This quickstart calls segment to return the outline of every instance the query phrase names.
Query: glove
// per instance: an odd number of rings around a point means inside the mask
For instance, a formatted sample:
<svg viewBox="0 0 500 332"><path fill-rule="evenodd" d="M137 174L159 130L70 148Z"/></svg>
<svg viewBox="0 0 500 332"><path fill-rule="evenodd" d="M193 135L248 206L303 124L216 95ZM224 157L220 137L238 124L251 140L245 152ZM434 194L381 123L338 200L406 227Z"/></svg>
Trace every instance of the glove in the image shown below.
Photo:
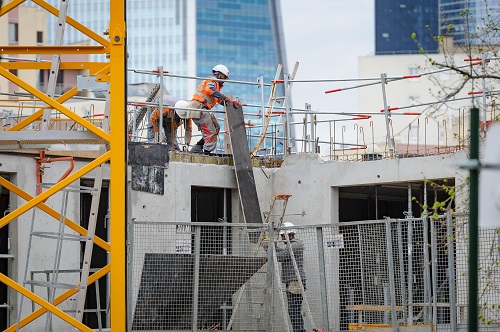
<svg viewBox="0 0 500 332"><path fill-rule="evenodd" d="M238 101L234 100L231 102L233 102L233 106L235 107L239 107L241 105Z"/></svg>

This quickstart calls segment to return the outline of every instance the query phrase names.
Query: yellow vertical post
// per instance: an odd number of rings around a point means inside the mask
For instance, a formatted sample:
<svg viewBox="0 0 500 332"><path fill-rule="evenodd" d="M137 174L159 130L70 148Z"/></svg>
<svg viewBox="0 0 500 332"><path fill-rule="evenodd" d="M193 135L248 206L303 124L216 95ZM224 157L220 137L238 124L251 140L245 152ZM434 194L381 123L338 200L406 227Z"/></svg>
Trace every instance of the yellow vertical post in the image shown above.
<svg viewBox="0 0 500 332"><path fill-rule="evenodd" d="M126 211L126 156L125 152L126 142L126 132L125 128L126 122L126 44L125 0L110 0L110 23L109 27L110 49L110 133L111 137L110 144L111 157L110 166L110 204L111 232L110 237L112 250L110 256L111 271L110 294L112 299L111 318L111 331L127 331L126 306Z"/></svg>

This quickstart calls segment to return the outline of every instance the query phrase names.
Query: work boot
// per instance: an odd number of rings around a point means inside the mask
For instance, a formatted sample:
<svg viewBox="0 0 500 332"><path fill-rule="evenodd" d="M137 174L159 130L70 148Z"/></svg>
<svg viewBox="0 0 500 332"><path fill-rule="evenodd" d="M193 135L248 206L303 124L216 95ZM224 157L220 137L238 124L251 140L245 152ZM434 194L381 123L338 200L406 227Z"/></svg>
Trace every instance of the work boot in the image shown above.
<svg viewBox="0 0 500 332"><path fill-rule="evenodd" d="M192 153L203 154L204 152L203 147L204 146L200 145L197 144L193 146L190 151Z"/></svg>

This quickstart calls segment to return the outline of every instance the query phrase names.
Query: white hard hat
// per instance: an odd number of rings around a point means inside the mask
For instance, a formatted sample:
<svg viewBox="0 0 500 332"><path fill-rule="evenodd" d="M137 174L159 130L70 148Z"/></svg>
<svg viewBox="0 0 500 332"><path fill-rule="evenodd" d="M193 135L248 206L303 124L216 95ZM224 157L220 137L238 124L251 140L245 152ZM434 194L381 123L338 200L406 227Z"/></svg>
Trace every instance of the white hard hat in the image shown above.
<svg viewBox="0 0 500 332"><path fill-rule="evenodd" d="M219 64L215 66L212 71L214 73L219 72L223 74L228 78L229 78L229 72L228 68L225 65Z"/></svg>
<svg viewBox="0 0 500 332"><path fill-rule="evenodd" d="M280 235L289 234L295 234L296 232L296 230L289 227L294 227L294 225L290 222L287 222L283 223L282 227L286 227L286 229L280 229L279 233Z"/></svg>
<svg viewBox="0 0 500 332"><path fill-rule="evenodd" d="M189 108L191 102L187 100L179 100L175 103L174 107L176 112L180 118L185 119L191 117L190 115L190 111L181 108ZM180 108L182 109L177 109Z"/></svg>

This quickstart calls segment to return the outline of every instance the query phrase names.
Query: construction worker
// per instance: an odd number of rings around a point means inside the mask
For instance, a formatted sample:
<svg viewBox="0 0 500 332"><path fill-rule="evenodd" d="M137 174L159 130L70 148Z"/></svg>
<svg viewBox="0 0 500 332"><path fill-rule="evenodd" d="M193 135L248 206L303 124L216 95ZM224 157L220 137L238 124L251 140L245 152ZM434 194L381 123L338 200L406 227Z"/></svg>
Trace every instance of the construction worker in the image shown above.
<svg viewBox="0 0 500 332"><path fill-rule="evenodd" d="M169 151L173 149L180 151L179 145L177 139L177 128L184 124L185 130L185 144L189 146L192 135L192 124L190 118L185 119L181 119L174 109L173 106L180 100L176 96L166 95L163 98L164 105L163 110L161 113L163 117L162 123L167 143L167 148ZM160 132L159 126L160 109L154 108L151 116L150 121L153 127L155 134Z"/></svg>
<svg viewBox="0 0 500 332"><path fill-rule="evenodd" d="M212 69L212 73L216 76L210 76L201 82L193 95L189 108L201 110L199 118L193 118L194 123L197 125L202 135L202 139L193 146L190 152L209 154L215 149L217 137L219 133L220 126L214 115L209 111L217 104L233 103L236 107L240 104L220 92L224 84L223 80L229 79L229 71L226 66L219 64Z"/></svg>
<svg viewBox="0 0 500 332"><path fill-rule="evenodd" d="M283 242L285 245L282 247L276 246L276 253L277 259L280 263L281 261L282 281L286 286L288 307L288 312L292 326L294 332L305 332L304 326L304 322L301 310L303 300L302 289L306 289L306 279L303 265L304 265L303 253L304 249L302 242L296 239L295 236L296 231L292 228L294 225L288 221L283 224L284 229L281 229L279 233ZM294 265L293 259L295 259L298 270L296 273ZM298 271L302 284L302 288L297 275ZM290 247L293 252L293 257L289 249ZM288 246L288 240L290 245Z"/></svg>

